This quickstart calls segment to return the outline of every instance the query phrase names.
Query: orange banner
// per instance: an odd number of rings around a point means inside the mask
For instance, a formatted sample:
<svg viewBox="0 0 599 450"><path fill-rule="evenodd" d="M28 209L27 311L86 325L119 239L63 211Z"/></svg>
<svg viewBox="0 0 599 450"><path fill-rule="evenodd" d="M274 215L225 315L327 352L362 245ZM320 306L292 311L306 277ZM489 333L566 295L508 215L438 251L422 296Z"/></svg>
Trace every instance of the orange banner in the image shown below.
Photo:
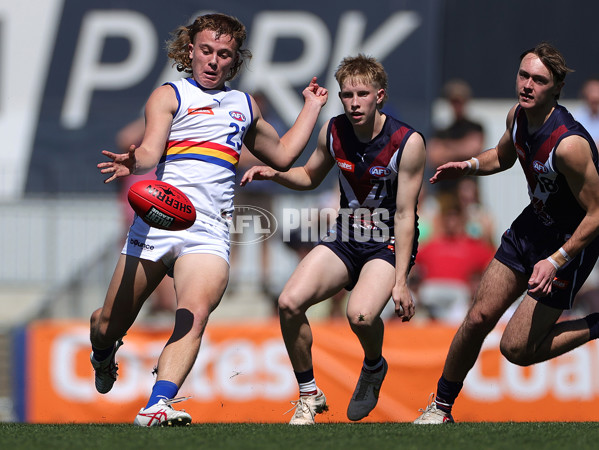
<svg viewBox="0 0 599 450"><path fill-rule="evenodd" d="M153 384L152 369L164 344L170 335L170 329L138 326L131 329L117 355L120 376L112 391L104 396L95 392L89 356L90 350L88 325L84 322L41 321L30 325L26 333L23 371L24 421L35 423L109 423L132 422L138 410L145 405ZM192 396L189 400L176 406L190 412L195 422L287 422L292 415L290 401L297 398L297 386L280 333L278 321L209 324L196 364L179 392L179 396ZM599 362L599 345L594 341L560 358L525 369L508 363L499 352L500 331L495 331L486 340L481 357L469 375L454 409L454 417L459 421L598 421L599 382L595 376ZM384 354L389 364L389 371L382 388L378 407L363 421L412 421L435 389L455 327L431 324L405 324L393 321L386 325ZM347 422L346 409L361 368L362 350L346 322L313 322L315 375L318 385L326 394L331 410L317 417L317 422Z"/></svg>

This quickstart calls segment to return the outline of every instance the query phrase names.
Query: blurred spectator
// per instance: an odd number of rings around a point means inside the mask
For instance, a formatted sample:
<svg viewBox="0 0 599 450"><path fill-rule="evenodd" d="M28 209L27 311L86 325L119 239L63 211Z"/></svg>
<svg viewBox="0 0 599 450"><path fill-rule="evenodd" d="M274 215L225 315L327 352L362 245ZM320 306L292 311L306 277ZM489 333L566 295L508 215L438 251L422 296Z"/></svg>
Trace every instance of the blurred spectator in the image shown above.
<svg viewBox="0 0 599 450"><path fill-rule="evenodd" d="M419 241L422 244L443 233L444 226L442 216L439 212L438 196L445 193L456 197L465 216L465 232L471 237L482 240L495 248L495 228L493 216L485 209L480 200L478 184L477 179L472 177L464 177L457 180L453 189L440 192L436 195L430 194L425 190L426 184L421 191L421 199L419 199L419 228L420 232Z"/></svg>
<svg viewBox="0 0 599 450"><path fill-rule="evenodd" d="M583 84L580 95L584 102L581 107L573 111L574 118L584 126L594 140L597 145L599 145L599 78L589 78ZM599 262L594 268L591 274L579 292L576 298L574 310L570 311L571 315L581 314L585 315L598 310L599 302Z"/></svg>
<svg viewBox="0 0 599 450"><path fill-rule="evenodd" d="M428 181L424 181L421 188L419 195L417 208L419 237L418 240L420 245L430 240L434 233L435 224L434 223L438 213L438 204L436 196L431 191L431 186Z"/></svg>
<svg viewBox="0 0 599 450"><path fill-rule="evenodd" d="M589 78L584 82L581 92L581 96L584 101L583 106L573 112L573 115L578 122L580 122L591 135L596 143L599 145L599 78Z"/></svg>
<svg viewBox="0 0 599 450"><path fill-rule="evenodd" d="M444 192L439 194L439 232L419 249L414 270L414 278L419 281L414 288L418 305L426 310L430 318L456 324L463 320L483 272L494 255L494 248L486 242L469 236L466 232L467 217L456 195Z"/></svg>
<svg viewBox="0 0 599 450"><path fill-rule="evenodd" d="M482 125L468 117L468 105L472 96L471 87L463 80L455 79L447 82L444 87L443 94L452 109L453 120L447 128L436 130L427 146L427 158L428 172L432 175L437 167L449 161L466 160L482 152L484 143L484 130ZM451 182L445 182L439 185L440 189L453 186Z"/></svg>
<svg viewBox="0 0 599 450"><path fill-rule="evenodd" d="M457 198L460 205L466 216L466 233L473 238L480 239L484 241L493 247L496 247L494 232L495 232L494 221L491 215L483 206L480 200L478 181L475 177L463 177L457 180L456 192Z"/></svg>

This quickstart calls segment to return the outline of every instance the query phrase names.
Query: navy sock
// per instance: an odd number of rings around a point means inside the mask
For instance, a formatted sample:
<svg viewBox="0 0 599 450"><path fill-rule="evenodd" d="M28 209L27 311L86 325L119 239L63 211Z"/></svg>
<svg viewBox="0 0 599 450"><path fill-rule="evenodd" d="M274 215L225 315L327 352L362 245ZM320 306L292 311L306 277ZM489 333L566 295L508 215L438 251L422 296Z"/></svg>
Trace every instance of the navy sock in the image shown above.
<svg viewBox="0 0 599 450"><path fill-rule="evenodd" d="M363 370L368 371L366 372L374 373L378 372L383 369L383 359L381 354L378 358L372 360L368 359L365 357L363 361Z"/></svg>
<svg viewBox="0 0 599 450"><path fill-rule="evenodd" d="M157 403L162 399L171 399L175 397L178 391L178 386L174 383L170 381L164 380L160 380L155 383L150 398L145 408L147 408Z"/></svg>
<svg viewBox="0 0 599 450"><path fill-rule="evenodd" d="M99 362L104 360L110 356L114 348L114 343L113 345L105 349L99 349L93 346L92 345L93 356L95 360Z"/></svg>
<svg viewBox="0 0 599 450"><path fill-rule="evenodd" d="M453 405L463 386L463 382L452 382L445 379L443 374L438 381L436 398L435 400L438 408L450 413Z"/></svg>
<svg viewBox="0 0 599 450"><path fill-rule="evenodd" d="M586 321L590 331L590 340L591 340L599 338L599 313L593 313L584 317L585 321Z"/></svg>
<svg viewBox="0 0 599 450"><path fill-rule="evenodd" d="M318 394L318 389L315 381L313 372L313 368L303 372L294 372L296 378L298 383L300 397L305 396L310 396Z"/></svg>
<svg viewBox="0 0 599 450"><path fill-rule="evenodd" d="M313 368L303 372L296 372L294 371L295 376L297 380L298 384L307 383L313 380L314 379L314 375Z"/></svg>

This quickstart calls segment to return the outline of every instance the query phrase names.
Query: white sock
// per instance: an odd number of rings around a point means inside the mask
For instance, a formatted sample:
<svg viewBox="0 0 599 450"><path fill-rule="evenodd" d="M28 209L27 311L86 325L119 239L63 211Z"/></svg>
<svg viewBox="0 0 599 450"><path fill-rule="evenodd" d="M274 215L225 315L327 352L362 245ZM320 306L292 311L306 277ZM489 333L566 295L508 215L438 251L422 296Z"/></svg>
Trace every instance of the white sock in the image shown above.
<svg viewBox="0 0 599 450"><path fill-rule="evenodd" d="M317 392L317 388L314 377L312 380L308 382L304 383L299 383L299 386L300 396L315 395Z"/></svg>

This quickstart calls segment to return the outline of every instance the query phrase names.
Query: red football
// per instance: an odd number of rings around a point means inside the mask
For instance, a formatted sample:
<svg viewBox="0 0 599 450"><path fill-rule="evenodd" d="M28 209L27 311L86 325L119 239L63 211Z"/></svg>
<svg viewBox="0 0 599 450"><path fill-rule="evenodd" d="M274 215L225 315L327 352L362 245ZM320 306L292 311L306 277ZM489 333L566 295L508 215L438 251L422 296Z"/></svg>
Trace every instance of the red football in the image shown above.
<svg viewBox="0 0 599 450"><path fill-rule="evenodd" d="M196 211L193 205L187 196L177 188L168 183L158 180L142 180L133 184L128 191L128 201L135 212L149 225L156 228L174 231L187 229L195 222L196 216Z"/></svg>

